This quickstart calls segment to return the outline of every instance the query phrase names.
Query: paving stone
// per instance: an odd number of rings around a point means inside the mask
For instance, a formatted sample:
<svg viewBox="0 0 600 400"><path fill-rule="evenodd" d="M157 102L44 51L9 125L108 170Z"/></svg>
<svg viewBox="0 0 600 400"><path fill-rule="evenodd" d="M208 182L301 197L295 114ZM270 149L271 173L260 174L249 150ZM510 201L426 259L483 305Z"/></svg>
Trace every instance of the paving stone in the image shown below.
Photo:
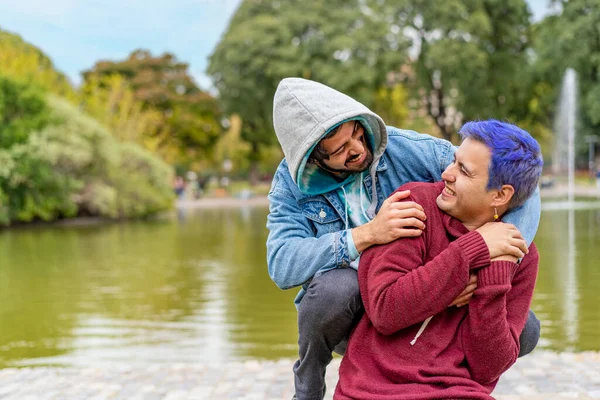
<svg viewBox="0 0 600 400"><path fill-rule="evenodd" d="M50 367L9 369L0 370L0 400L53 399L111 400L116 399L139 400L201 400L205 399L268 400L290 399L294 392L291 368L295 360L262 361L254 360L221 364L157 364L145 366L117 365L99 368L54 368ZM583 400L600 399L600 353L589 352L576 354L536 351L520 360L502 376L493 396L498 400L561 400L574 399ZM336 386L339 366L341 359L336 357L328 368L326 378L328 390L324 399L331 400Z"/></svg>

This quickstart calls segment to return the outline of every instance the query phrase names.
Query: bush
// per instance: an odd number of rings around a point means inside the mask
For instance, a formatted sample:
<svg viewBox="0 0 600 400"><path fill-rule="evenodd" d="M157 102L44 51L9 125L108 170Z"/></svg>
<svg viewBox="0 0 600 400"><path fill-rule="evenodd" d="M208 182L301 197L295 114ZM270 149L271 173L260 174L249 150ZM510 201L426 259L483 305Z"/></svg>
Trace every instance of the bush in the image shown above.
<svg viewBox="0 0 600 400"><path fill-rule="evenodd" d="M170 186L172 171L170 166L146 150L133 143L122 143L116 140L107 129L91 118L83 114L66 102L54 97L50 97L50 103L55 114L64 122L60 125L47 128L42 134L52 138L54 146L52 151L48 153L48 161L61 173L70 174L73 178L84 182L83 188L73 197L81 213L116 218L126 218L147 216L172 207L174 196Z"/></svg>
<svg viewBox="0 0 600 400"><path fill-rule="evenodd" d="M173 204L173 195L170 186L172 170L166 163L134 144L124 144L117 141L107 129L60 98L50 95L46 98L43 93L31 86L0 77L0 121L8 121L1 132L6 140L0 141L0 223L7 225L16 221L28 222L37 219L46 221L78 215L94 215L112 218L142 217L167 209Z"/></svg>

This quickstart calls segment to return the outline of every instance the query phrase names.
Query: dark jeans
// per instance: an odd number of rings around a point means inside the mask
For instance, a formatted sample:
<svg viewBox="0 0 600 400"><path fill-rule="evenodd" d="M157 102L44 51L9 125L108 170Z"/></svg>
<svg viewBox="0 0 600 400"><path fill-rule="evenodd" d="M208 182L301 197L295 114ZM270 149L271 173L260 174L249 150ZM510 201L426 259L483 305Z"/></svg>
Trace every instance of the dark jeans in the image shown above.
<svg viewBox="0 0 600 400"><path fill-rule="evenodd" d="M352 269L334 269L314 278L311 282L298 308L299 342L299 358L294 365L296 398L300 400L323 399L325 387L325 373L327 365L332 361L332 351L344 355L351 329L364 313L357 280L357 272ZM529 311L528 321L520 337L520 357L529 353L536 347L540 334L540 323L533 312Z"/></svg>

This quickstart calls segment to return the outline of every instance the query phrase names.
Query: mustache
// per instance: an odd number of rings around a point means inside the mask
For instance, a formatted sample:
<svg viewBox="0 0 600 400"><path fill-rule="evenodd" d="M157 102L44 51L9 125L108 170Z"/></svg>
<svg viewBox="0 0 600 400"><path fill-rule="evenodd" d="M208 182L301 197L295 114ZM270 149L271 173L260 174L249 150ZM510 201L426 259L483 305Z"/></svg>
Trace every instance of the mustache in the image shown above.
<svg viewBox="0 0 600 400"><path fill-rule="evenodd" d="M360 158L361 157L363 153L359 153L361 154L354 155L348 158L347 161L347 162L351 162L356 160Z"/></svg>

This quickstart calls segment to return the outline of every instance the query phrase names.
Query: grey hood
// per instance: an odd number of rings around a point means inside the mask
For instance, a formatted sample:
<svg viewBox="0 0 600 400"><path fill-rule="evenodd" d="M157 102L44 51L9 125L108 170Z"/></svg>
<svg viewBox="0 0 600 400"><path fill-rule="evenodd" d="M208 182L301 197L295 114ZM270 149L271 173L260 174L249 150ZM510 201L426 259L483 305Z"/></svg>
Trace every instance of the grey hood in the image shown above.
<svg viewBox="0 0 600 400"><path fill-rule="evenodd" d="M300 78L285 78L279 84L274 97L273 114L274 128L286 158L291 176L302 192L309 194L321 194L332 190L346 183L336 181L329 173L311 164L312 168L308 168L306 162L313 148L328 131L346 121L357 119L361 121L370 137L374 160L370 168L371 175L373 175L387 144L387 131L383 120L362 104L342 93L323 84Z"/></svg>

